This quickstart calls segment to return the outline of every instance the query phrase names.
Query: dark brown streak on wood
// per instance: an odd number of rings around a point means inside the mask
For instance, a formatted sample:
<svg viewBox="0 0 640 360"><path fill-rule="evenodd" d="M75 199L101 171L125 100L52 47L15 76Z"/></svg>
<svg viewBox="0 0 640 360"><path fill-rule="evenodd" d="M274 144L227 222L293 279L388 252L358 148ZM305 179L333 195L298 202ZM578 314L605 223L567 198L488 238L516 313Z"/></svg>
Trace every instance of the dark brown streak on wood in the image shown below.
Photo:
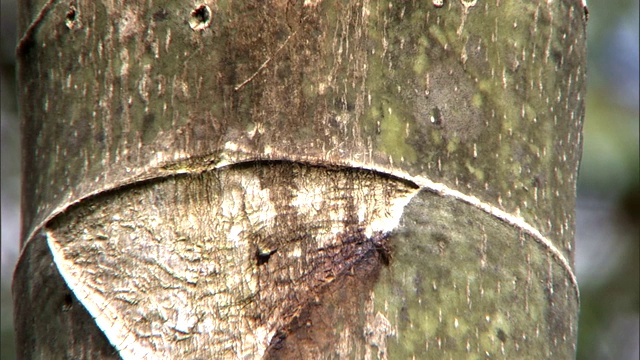
<svg viewBox="0 0 640 360"><path fill-rule="evenodd" d="M336 345L341 334L335 330L335 325L340 322L348 324L355 335L364 337L365 318L360 311L363 305L368 301L372 291L379 277L381 268L388 265L388 253L383 256L378 249L382 247L388 250L387 237L378 238L379 239L365 239L343 247L340 253L340 258L334 260L350 263L341 273L337 274L335 280L319 288L312 298L310 297L296 316L272 338L271 343L263 359L271 360L280 359L311 359L329 356L336 351Z"/></svg>

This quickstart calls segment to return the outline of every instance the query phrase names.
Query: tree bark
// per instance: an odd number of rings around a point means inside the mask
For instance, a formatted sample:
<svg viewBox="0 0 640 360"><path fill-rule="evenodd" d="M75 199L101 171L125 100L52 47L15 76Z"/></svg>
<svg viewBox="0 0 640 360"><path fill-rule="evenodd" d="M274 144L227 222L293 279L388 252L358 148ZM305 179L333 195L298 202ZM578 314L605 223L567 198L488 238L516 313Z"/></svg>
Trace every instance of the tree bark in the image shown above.
<svg viewBox="0 0 640 360"><path fill-rule="evenodd" d="M575 184L579 162L584 109L586 8L578 1L326 1L206 1L200 4L171 1L32 1L21 2L20 22L23 35L18 48L24 144L23 251L13 279L18 347L21 358L120 358L127 359L274 358L573 358L575 353L579 296L573 269Z"/></svg>

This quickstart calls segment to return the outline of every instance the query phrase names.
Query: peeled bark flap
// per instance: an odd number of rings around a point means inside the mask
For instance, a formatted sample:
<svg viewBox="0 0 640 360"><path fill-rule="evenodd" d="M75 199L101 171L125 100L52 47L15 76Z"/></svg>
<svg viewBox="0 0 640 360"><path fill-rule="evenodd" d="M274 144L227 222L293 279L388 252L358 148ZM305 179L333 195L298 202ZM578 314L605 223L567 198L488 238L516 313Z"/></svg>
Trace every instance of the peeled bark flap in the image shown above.
<svg viewBox="0 0 640 360"><path fill-rule="evenodd" d="M368 274L379 267L376 248L397 224L404 205L416 190L415 186L370 171L349 169L335 170L279 162L231 166L227 169L194 175L182 175L129 187L124 191L111 191L73 207L47 224L47 240L53 253L55 264L69 287L80 300L124 359L158 359L261 358L277 332L285 332L308 304L321 301L332 282L344 283L348 274L357 272L366 289L347 288L342 290L355 298L366 298L375 283L375 276ZM345 327L354 325L340 316ZM351 312L357 313L360 305L352 305Z"/></svg>

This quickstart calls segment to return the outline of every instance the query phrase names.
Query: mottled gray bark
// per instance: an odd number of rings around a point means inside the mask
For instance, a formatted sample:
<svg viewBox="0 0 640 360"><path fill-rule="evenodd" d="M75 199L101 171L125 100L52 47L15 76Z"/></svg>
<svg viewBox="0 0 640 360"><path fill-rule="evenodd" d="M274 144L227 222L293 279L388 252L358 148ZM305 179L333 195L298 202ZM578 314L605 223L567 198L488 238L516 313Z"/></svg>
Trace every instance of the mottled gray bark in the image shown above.
<svg viewBox="0 0 640 360"><path fill-rule="evenodd" d="M24 142L23 250L14 281L18 346L22 358L349 358L572 358L575 351L579 300L573 269L575 182L580 157L584 91L586 10L580 1L432 1L308 1L302 2L206 1L201 4L162 0L152 2L90 1L26 1L21 4L22 38L18 49Z"/></svg>

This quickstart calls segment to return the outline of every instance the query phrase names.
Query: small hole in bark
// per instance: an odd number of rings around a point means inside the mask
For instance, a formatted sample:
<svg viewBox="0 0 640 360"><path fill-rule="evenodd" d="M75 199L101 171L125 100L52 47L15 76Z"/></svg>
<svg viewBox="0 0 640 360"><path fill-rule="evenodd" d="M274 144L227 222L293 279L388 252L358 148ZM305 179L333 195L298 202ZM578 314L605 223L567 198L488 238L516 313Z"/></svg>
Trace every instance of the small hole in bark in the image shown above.
<svg viewBox="0 0 640 360"><path fill-rule="evenodd" d="M212 14L210 8L206 5L200 5L193 10L190 17L189 22L190 27L195 31L202 31L209 27L211 19Z"/></svg>
<svg viewBox="0 0 640 360"><path fill-rule="evenodd" d="M71 31L80 27L80 23L78 17L78 12L76 8L73 4L69 4L69 9L66 15L65 20L65 24Z"/></svg>
<svg viewBox="0 0 640 360"><path fill-rule="evenodd" d="M277 250L278 249L270 250L266 250L257 249L256 251L256 255L257 265L260 266L266 264L269 260L272 254L273 255Z"/></svg>
<svg viewBox="0 0 640 360"><path fill-rule="evenodd" d="M69 293L67 293L64 297L63 301L62 310L64 312L71 310L73 299L72 295Z"/></svg>

